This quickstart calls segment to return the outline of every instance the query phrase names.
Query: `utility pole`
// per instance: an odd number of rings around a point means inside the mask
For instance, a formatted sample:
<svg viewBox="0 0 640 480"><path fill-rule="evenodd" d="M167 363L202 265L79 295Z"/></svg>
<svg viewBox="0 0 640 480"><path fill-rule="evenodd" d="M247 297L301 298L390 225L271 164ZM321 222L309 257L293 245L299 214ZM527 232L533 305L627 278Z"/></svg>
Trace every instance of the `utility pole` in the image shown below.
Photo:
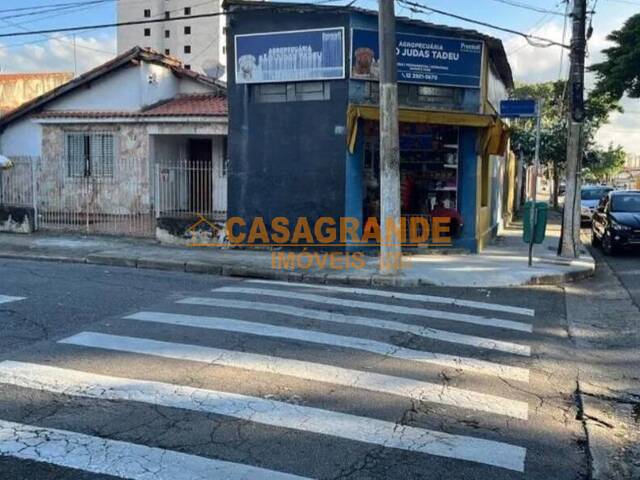
<svg viewBox="0 0 640 480"><path fill-rule="evenodd" d="M584 78L586 39L585 35L586 19L586 0L574 0L572 15L572 34L570 59L568 132L566 166L566 188L563 218L563 229L561 238L560 255L570 258L575 258L579 256L580 237L580 204L581 170L583 151L584 91Z"/></svg>
<svg viewBox="0 0 640 480"><path fill-rule="evenodd" d="M394 274L398 272L401 266L401 260L402 248L400 200L400 175L398 105L397 86L397 67L394 0L379 0L379 12L380 96L380 214L381 226L380 271L384 274Z"/></svg>

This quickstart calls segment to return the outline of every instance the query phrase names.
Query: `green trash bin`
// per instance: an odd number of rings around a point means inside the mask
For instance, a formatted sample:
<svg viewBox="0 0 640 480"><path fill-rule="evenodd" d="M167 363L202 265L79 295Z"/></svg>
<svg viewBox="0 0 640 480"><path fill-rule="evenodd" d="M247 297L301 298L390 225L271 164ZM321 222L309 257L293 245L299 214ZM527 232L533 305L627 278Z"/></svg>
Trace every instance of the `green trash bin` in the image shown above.
<svg viewBox="0 0 640 480"><path fill-rule="evenodd" d="M536 217L534 237L533 240L536 245L542 243L545 237L548 212L548 204L545 202L536 202ZM530 242L531 234L531 209L533 202L529 201L524 204L523 219L523 240L526 244Z"/></svg>

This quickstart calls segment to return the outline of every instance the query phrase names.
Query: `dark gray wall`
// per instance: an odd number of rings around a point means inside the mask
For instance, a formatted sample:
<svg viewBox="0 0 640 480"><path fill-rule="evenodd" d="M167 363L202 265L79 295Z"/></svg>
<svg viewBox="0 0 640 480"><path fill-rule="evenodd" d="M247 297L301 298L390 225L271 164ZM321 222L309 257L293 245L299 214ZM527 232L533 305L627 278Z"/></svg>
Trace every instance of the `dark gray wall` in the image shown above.
<svg viewBox="0 0 640 480"><path fill-rule="evenodd" d="M320 216L344 217L345 199L345 170L346 140L344 131L348 98L347 80L330 81L330 100L271 103L256 103L254 86L235 85L234 70L235 55L233 37L237 34L343 26L348 36L348 17L340 13L305 14L259 9L251 11L234 12L229 19L227 43L228 47L229 153L229 172L228 215L244 217L247 223L256 216L264 217L267 222L276 216L284 216L294 223L297 217L306 216L311 223Z"/></svg>

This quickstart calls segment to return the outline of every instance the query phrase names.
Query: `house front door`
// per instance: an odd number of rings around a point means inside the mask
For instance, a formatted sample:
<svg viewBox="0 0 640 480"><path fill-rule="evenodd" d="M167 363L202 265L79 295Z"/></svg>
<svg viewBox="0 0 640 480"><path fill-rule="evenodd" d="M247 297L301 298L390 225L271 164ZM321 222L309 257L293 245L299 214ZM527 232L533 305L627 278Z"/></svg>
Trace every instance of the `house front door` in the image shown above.
<svg viewBox="0 0 640 480"><path fill-rule="evenodd" d="M190 192L189 203L190 211L203 214L211 212L212 192L212 139L189 139L189 165L190 177L189 186Z"/></svg>

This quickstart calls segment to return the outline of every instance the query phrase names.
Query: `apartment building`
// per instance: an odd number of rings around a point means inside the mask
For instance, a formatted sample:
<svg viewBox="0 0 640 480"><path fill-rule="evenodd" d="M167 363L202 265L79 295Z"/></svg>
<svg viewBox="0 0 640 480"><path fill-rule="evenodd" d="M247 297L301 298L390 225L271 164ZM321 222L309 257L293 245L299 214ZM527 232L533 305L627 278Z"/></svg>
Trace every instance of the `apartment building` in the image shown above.
<svg viewBox="0 0 640 480"><path fill-rule="evenodd" d="M175 57L181 60L187 68L204 73L212 77L224 79L226 75L226 51L224 27L225 23L223 15L202 18L198 15L218 13L222 11L222 0L161 0L129 1L125 0L118 2L118 23L145 20L162 20L156 23L122 26L118 28L117 37L118 54L122 53L136 46L151 48L161 53Z"/></svg>

